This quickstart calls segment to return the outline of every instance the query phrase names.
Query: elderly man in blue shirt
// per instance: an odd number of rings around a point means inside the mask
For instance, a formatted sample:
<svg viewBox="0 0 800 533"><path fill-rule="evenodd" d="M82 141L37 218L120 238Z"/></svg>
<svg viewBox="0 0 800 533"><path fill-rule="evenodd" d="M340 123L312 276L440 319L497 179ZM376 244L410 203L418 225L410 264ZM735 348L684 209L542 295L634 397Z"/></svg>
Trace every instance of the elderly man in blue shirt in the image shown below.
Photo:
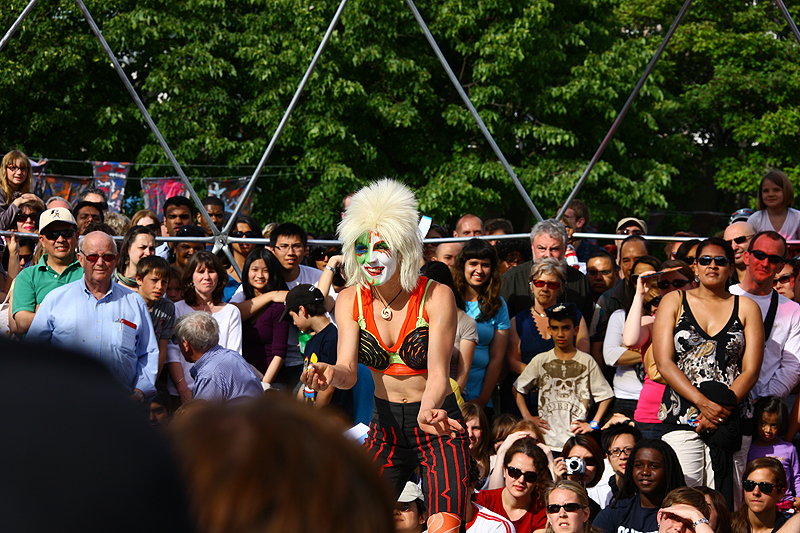
<svg viewBox="0 0 800 533"><path fill-rule="evenodd" d="M211 314L199 310L181 316L175 326L175 333L181 353L187 361L194 364L190 371L194 380L193 399L203 399L216 401L264 397L264 392L260 379L238 352L219 346L219 326Z"/></svg>
<svg viewBox="0 0 800 533"><path fill-rule="evenodd" d="M111 236L97 230L83 237L79 245L78 258L85 273L81 279L52 290L42 301L31 324L26 340L47 343L66 349L82 352L106 364L112 374L137 401L148 401L155 395L155 383L158 367L159 349L146 303L138 294L113 282L112 277L117 259L116 247Z"/></svg>

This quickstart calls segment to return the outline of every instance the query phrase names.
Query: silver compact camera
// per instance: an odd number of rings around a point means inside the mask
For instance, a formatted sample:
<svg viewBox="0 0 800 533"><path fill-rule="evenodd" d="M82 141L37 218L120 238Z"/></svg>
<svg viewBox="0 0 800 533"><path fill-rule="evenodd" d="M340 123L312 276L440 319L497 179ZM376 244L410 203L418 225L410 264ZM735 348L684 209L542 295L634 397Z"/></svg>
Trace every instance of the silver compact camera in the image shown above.
<svg viewBox="0 0 800 533"><path fill-rule="evenodd" d="M566 459L565 458L566 475L580 475L585 474L586 470L586 464L583 458L577 457L571 457Z"/></svg>

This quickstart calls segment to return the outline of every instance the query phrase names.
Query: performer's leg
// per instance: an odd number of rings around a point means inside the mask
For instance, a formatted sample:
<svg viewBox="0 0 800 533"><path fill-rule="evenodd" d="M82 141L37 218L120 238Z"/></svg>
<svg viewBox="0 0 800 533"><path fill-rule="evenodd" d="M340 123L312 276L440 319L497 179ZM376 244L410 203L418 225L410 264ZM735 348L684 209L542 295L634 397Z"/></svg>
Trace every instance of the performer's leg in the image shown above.
<svg viewBox="0 0 800 533"><path fill-rule="evenodd" d="M429 516L427 523L428 533L457 533L461 528L462 518L455 514L444 512Z"/></svg>
<svg viewBox="0 0 800 533"><path fill-rule="evenodd" d="M389 484L395 492L394 497L399 497L405 485L418 465L417 452L415 443L409 441L403 430L401 423L405 414L404 404L394 404L375 397L375 405L369 431L365 441L365 448L379 469L380 474Z"/></svg>

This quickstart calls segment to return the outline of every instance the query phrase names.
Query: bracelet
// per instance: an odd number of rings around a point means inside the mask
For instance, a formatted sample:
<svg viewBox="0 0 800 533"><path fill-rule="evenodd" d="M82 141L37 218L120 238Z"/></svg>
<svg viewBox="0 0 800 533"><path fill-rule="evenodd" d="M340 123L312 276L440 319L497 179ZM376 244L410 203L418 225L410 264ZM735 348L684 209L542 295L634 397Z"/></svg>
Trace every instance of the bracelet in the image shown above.
<svg viewBox="0 0 800 533"><path fill-rule="evenodd" d="M708 525L709 524L709 520L707 518L703 517L703 518L697 520L693 522L692 527L692 529L695 529L699 524L703 524L703 523Z"/></svg>
<svg viewBox="0 0 800 533"><path fill-rule="evenodd" d="M145 398L144 393L138 390L134 390L134 394L135 394L139 397L140 401L144 401Z"/></svg>
<svg viewBox="0 0 800 533"><path fill-rule="evenodd" d="M592 420L589 424L590 428L595 431L600 429L599 423L596 421Z"/></svg>
<svg viewBox="0 0 800 533"><path fill-rule="evenodd" d="M176 382L175 381L175 385L176 385L184 381L185 377L182 377L181 379Z"/></svg>
<svg viewBox="0 0 800 533"><path fill-rule="evenodd" d="M328 270L334 273L335 274L337 270L337 268L332 267L328 265L327 265L323 268L326 270Z"/></svg>

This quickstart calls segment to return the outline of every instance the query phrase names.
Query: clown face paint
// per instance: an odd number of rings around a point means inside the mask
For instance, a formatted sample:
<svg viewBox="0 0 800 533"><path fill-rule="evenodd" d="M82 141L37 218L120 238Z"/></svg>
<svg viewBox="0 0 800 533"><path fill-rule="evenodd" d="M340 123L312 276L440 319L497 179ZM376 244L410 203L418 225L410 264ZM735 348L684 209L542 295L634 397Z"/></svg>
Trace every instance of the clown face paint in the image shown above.
<svg viewBox="0 0 800 533"><path fill-rule="evenodd" d="M375 232L364 233L357 241L355 248L357 261L366 275L368 281L371 286L378 286L386 283L395 273L397 269L397 262L392 253L387 243Z"/></svg>

